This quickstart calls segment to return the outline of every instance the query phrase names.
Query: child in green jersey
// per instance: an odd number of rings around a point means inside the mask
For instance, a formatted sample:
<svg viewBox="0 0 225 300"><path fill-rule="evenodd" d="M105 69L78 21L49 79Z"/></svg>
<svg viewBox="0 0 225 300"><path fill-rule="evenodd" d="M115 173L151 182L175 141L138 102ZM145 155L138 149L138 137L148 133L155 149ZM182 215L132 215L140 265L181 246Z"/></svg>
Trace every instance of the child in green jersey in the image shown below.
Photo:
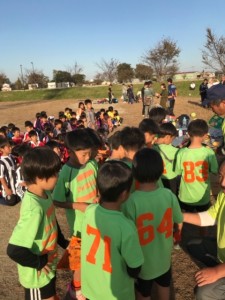
<svg viewBox="0 0 225 300"><path fill-rule="evenodd" d="M162 158L164 166L164 168L162 176L162 182L164 186L164 187L170 189L177 197L178 193L178 189L180 180L180 178L173 170L173 165L176 154L178 150L179 149L171 145L173 141L177 135L177 131L175 127L172 123L164 123L159 126L160 132L158 136L158 138L155 145L154 144L154 149L159 152Z"/></svg>
<svg viewBox="0 0 225 300"><path fill-rule="evenodd" d="M195 279L197 284L197 288L195 288L196 296L195 294L197 300L210 299L224 299L225 291L225 237L224 233L225 215L225 161L223 161L220 167L219 172L221 190L214 205L210 207L207 211L196 213L184 213L184 222L185 222L199 226L216 226L217 230L217 238L210 237L206 237L190 240L187 246L188 253L199 263L201 263L201 269L195 275Z"/></svg>
<svg viewBox="0 0 225 300"><path fill-rule="evenodd" d="M104 163L99 170L97 179L97 183L100 195L100 203L91 205L86 210L82 228L82 246L81 250L82 280L82 292L85 297L92 300L135 300L134 287L134 279L140 271L141 266L143 262L143 255L139 244L137 232L133 223L125 217L120 210L122 204L128 198L133 179L131 169L124 163L120 161L111 160Z"/></svg>
<svg viewBox="0 0 225 300"><path fill-rule="evenodd" d="M108 139L111 152L111 154L109 158L107 159L115 160L119 160L123 159L124 155L124 150L121 145L121 131L117 131Z"/></svg>
<svg viewBox="0 0 225 300"><path fill-rule="evenodd" d="M18 266L19 280L21 284L25 289L25 299L35 299L39 300L43 299L54 300L58 299L56 295L56 289L55 284L56 278L55 274L57 255L57 239L58 233L54 206L52 201L51 192L56 183L61 164L59 157L50 149L43 147L37 147L25 154L23 160L21 168L24 179L26 183L27 187L21 206L20 217L9 241L7 252L10 258L17 262Z"/></svg>
<svg viewBox="0 0 225 300"><path fill-rule="evenodd" d="M145 137L145 145L149 148L151 148L154 144L157 138L158 132L159 134L159 129L158 125L154 120L150 119L145 119L141 121L139 125L139 128L144 135Z"/></svg>
<svg viewBox="0 0 225 300"><path fill-rule="evenodd" d="M136 288L137 300L146 300L150 299L152 284L155 283L158 291L158 300L169 300L171 275L171 255L173 247L173 231L174 223L176 223L180 233L182 225L182 215L177 198L170 190L158 186L157 182L162 174L163 170L163 162L159 153L152 149L144 148L136 153L133 163L133 173L134 177L139 183L139 189L132 193L128 201L124 203L123 210L126 216L133 221L137 228L139 236L139 240L144 256L144 263L137 280Z"/></svg>
<svg viewBox="0 0 225 300"><path fill-rule="evenodd" d="M120 134L121 141L121 145L124 153L124 157L123 160L128 166L132 167L132 164L133 158L136 152L143 147L144 147L145 141L144 135L139 128L133 127L124 127Z"/></svg>
<svg viewBox="0 0 225 300"><path fill-rule="evenodd" d="M210 205L210 179L209 177L210 173L218 173L218 165L216 157L214 151L211 149L202 145L203 142L206 138L208 131L208 125L204 120L200 119L196 119L189 123L188 128L188 133L190 137L190 146L180 149L177 155L175 165L175 170L178 175L181 175L181 180L179 192L179 196L180 204L181 208L187 211L192 212L196 210L199 211L203 211L207 209Z"/></svg>
<svg viewBox="0 0 225 300"><path fill-rule="evenodd" d="M97 195L96 181L97 173L97 162L90 159L94 145L89 133L86 129L78 129L74 131L68 132L65 139L65 145L69 150L70 156L68 162L63 167L59 175L57 183L53 192L53 197L55 206L66 209L66 213L67 221L69 225L70 233L74 240L81 237L81 228L85 210L89 204L95 202ZM74 259L74 263L70 263L70 267L74 272L72 281L69 288L70 297L74 299L80 297L82 300L82 296L80 292L80 268L76 266L76 262ZM72 252L70 256L75 256Z"/></svg>

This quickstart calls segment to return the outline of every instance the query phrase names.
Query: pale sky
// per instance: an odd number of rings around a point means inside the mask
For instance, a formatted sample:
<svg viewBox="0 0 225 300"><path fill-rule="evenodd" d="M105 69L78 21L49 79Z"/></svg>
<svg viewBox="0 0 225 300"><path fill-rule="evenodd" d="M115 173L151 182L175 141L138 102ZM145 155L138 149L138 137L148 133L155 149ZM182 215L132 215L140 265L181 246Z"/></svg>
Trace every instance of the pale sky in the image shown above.
<svg viewBox="0 0 225 300"><path fill-rule="evenodd" d="M164 37L170 37L182 49L178 59L180 71L201 71L206 68L201 61L201 51L206 40L206 28L210 27L217 36L225 35L224 22L225 0L219 0L215 2L207 0L191 0L187 1L175 0L160 0L156 1L148 0L135 1L119 0L110 1L94 0L66 0L62 1L56 0L8 0L1 3L0 34L0 52L1 56L0 65L0 72L4 72L13 83L21 73L20 64L23 70L32 69L32 61L35 70L40 70L52 80L52 70L66 70L76 62L82 67L87 79L92 79L99 70L96 64L103 59L108 60L112 58L116 59L121 63L129 63L132 67L141 62L141 58L145 51L151 49Z"/></svg>

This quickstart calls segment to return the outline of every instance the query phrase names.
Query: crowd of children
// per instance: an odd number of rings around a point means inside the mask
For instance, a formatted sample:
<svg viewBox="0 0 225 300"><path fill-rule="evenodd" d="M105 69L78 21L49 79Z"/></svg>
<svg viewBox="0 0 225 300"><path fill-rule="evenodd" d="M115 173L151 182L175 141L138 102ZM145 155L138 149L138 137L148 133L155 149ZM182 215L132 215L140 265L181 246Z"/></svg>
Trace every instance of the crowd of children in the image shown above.
<svg viewBox="0 0 225 300"><path fill-rule="evenodd" d="M185 147L177 148L172 145L177 135L177 129L172 122L166 122L166 114L164 108L155 108L149 113L150 117L142 120L138 127L125 127L108 136L122 121L118 113L110 106L107 111L102 109L95 114L93 109L91 100L87 99L84 103L80 103L76 113L67 108L59 114L58 119L47 117L46 111L37 114L35 123L25 121L26 133L22 137L19 128L10 123L7 128L1 127L0 148L0 177L3 198L10 205L16 204L9 196L16 195L22 198L20 218L11 236L7 250L8 256L18 263L19 281L25 289L26 299L58 299L56 291L57 243L67 250L68 258L67 267L73 272L67 294L70 299L109 300L150 300L152 285L156 285L158 300L170 300L171 268L171 255L174 244L180 241L183 221L200 225L191 217L193 212L202 212L210 208L210 173L218 174L218 165L215 152L204 145L208 132L208 125L204 120L198 119L191 121L187 127L189 139ZM66 241L62 234L55 215L55 207L65 209L70 235L70 241ZM212 218L216 219L215 212L211 209ZM15 178L19 179L16 184Z"/></svg>

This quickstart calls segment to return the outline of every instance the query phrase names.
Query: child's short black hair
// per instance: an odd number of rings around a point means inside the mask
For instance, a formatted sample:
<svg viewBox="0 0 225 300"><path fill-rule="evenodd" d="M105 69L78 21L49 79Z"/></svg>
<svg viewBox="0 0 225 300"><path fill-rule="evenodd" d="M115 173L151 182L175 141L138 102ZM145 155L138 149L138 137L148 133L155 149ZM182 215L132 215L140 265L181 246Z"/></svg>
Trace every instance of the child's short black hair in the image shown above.
<svg viewBox="0 0 225 300"><path fill-rule="evenodd" d="M109 112L113 111L113 106L109 106L108 109L108 111L111 111Z"/></svg>
<svg viewBox="0 0 225 300"><path fill-rule="evenodd" d="M25 121L24 125L25 127L29 127L33 128L33 123L31 121L27 120L28 121Z"/></svg>
<svg viewBox="0 0 225 300"><path fill-rule="evenodd" d="M55 119L54 122L55 127L56 126L60 124L63 125L63 122L59 119Z"/></svg>
<svg viewBox="0 0 225 300"><path fill-rule="evenodd" d="M10 144L9 141L9 139L2 136L0 136L0 148L4 148L6 146Z"/></svg>
<svg viewBox="0 0 225 300"><path fill-rule="evenodd" d="M139 125L139 129L144 133L155 134L157 134L161 131L159 131L159 127L157 123L154 120L150 119L145 119L141 121Z"/></svg>
<svg viewBox="0 0 225 300"><path fill-rule="evenodd" d="M202 137L206 134L208 133L208 125L206 121L202 119L197 119L192 121L191 121L188 126L188 133L190 137Z"/></svg>
<svg viewBox="0 0 225 300"><path fill-rule="evenodd" d="M51 140L52 141L48 141L45 146L48 147L53 150L55 148L59 148L59 145L57 141Z"/></svg>
<svg viewBox="0 0 225 300"><path fill-rule="evenodd" d="M11 123L9 123L7 127L9 128L7 129L11 131L15 126L15 124Z"/></svg>
<svg viewBox="0 0 225 300"><path fill-rule="evenodd" d="M30 130L32 131L29 131L28 135L30 138L34 136L38 136L37 132L34 130Z"/></svg>
<svg viewBox="0 0 225 300"><path fill-rule="evenodd" d="M134 177L138 182L143 183L147 183L154 182L158 181L162 174L164 169L163 164L162 158L158 152L152 149L147 148L143 148L136 153L134 157L133 164L133 169L132 167Z"/></svg>
<svg viewBox="0 0 225 300"><path fill-rule="evenodd" d="M100 167L97 178L97 185L100 195L100 203L103 202L117 202L118 199L121 194L125 191L129 192L133 181L132 171L131 170L124 162L119 161L115 161L111 160L113 161L108 161L106 162Z"/></svg>
<svg viewBox="0 0 225 300"><path fill-rule="evenodd" d="M73 151L77 151L82 150L89 149L93 147L93 142L88 133L85 129L77 129L73 131L67 133L65 139L65 144L67 148Z"/></svg>
<svg viewBox="0 0 225 300"><path fill-rule="evenodd" d="M20 131L21 130L17 127L13 127L12 131L13 135L16 131Z"/></svg>
<svg viewBox="0 0 225 300"><path fill-rule="evenodd" d="M164 108L160 107L156 107L152 108L149 112L149 118L153 120L158 124L161 124L164 119L165 119L166 115L166 110Z"/></svg>
<svg viewBox="0 0 225 300"><path fill-rule="evenodd" d="M118 150L119 146L121 146L121 131L116 131L111 137L110 135L109 142L110 147L113 151L113 149Z"/></svg>
<svg viewBox="0 0 225 300"><path fill-rule="evenodd" d="M85 128L84 130L87 132L89 136L93 143L93 147L99 149L103 147L103 142L101 137L97 131L91 128Z"/></svg>
<svg viewBox="0 0 225 300"><path fill-rule="evenodd" d="M126 150L136 150L136 151L143 147L145 144L145 138L143 133L139 128L133 127L125 127L121 132L121 143L122 147Z"/></svg>
<svg viewBox="0 0 225 300"><path fill-rule="evenodd" d="M21 165L21 171L23 175L24 179L24 181L30 184L31 184L36 182L36 178L44 179L48 179L53 176L57 175L61 167L61 162L59 156L52 150L46 147L37 147L30 150L30 151L25 154Z"/></svg>
<svg viewBox="0 0 225 300"><path fill-rule="evenodd" d="M84 101L85 105L90 104L92 104L92 100L88 99L87 99Z"/></svg>
<svg viewBox="0 0 225 300"><path fill-rule="evenodd" d="M30 144L24 143L17 145L14 147L13 147L12 151L12 155L16 156L17 157L23 157L26 153L32 149L29 145Z"/></svg>
<svg viewBox="0 0 225 300"><path fill-rule="evenodd" d="M44 132L46 136L50 134L51 133L53 133L53 129L49 126L47 126L46 128L45 126Z"/></svg>
<svg viewBox="0 0 225 300"><path fill-rule="evenodd" d="M84 105L84 102L79 102L78 107L79 108Z"/></svg>
<svg viewBox="0 0 225 300"><path fill-rule="evenodd" d="M159 132L158 137L166 137L164 136L169 135L175 137L177 136L177 130L175 126L171 123L164 123L159 126L160 134Z"/></svg>

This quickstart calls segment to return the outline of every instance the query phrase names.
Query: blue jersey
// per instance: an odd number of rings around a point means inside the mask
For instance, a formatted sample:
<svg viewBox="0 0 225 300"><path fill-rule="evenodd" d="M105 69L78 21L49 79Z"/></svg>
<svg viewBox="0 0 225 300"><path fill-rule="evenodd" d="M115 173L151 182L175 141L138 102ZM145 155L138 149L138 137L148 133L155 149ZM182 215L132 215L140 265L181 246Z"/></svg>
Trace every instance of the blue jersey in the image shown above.
<svg viewBox="0 0 225 300"><path fill-rule="evenodd" d="M169 85L168 86L168 95L171 96L175 97L176 95L176 86L173 84Z"/></svg>

